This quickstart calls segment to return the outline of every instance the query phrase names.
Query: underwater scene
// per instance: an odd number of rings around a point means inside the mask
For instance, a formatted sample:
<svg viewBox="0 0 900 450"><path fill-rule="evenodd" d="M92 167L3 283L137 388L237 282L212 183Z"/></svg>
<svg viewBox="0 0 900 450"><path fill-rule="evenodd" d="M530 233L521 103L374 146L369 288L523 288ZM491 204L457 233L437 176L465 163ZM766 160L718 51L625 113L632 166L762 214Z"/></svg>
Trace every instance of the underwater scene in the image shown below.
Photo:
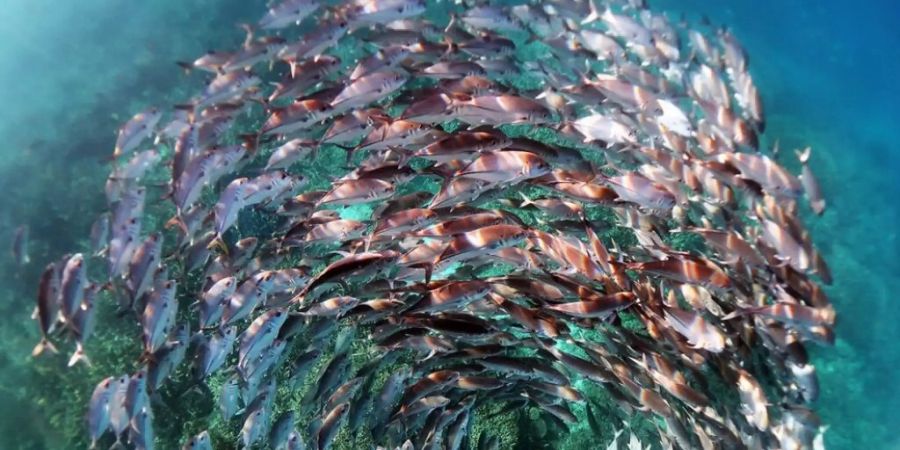
<svg viewBox="0 0 900 450"><path fill-rule="evenodd" d="M0 449L784 449L899 449L900 308L891 293L900 290L900 158L894 142L900 122L900 4L886 1L710 0L271 0L80 0L7 0L0 13L0 237Z"/></svg>

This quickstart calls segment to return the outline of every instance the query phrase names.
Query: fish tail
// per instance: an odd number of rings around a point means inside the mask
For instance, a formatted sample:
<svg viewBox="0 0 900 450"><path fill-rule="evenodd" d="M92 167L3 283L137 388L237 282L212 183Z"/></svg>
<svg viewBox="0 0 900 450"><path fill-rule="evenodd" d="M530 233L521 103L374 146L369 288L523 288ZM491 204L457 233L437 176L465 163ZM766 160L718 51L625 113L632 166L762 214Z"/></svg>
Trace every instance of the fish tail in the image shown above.
<svg viewBox="0 0 900 450"><path fill-rule="evenodd" d="M46 350L48 350L55 354L58 353L58 349L55 346L50 340L43 336L40 341L34 348L32 352L32 356L36 357L42 354Z"/></svg>
<svg viewBox="0 0 900 450"><path fill-rule="evenodd" d="M722 322L734 319L738 317L753 313L755 309L751 308L738 308L726 315L721 318Z"/></svg>
<svg viewBox="0 0 900 450"><path fill-rule="evenodd" d="M253 26L247 23L241 23L237 25L246 32L244 44L244 48L248 46L252 43L254 36L254 31Z"/></svg>
<svg viewBox="0 0 900 450"><path fill-rule="evenodd" d="M166 222L164 226L168 229L176 226L187 236L189 235L189 231L186 225L179 215L175 215Z"/></svg>
<svg viewBox="0 0 900 450"><path fill-rule="evenodd" d="M182 61L176 61L176 65L177 65L182 68L182 69L186 75L191 73L194 67L193 63Z"/></svg>
<svg viewBox="0 0 900 450"><path fill-rule="evenodd" d="M597 21L601 16L601 14L593 0L588 0L587 2L590 10L590 14L584 19L581 22L582 25L592 23Z"/></svg>
<svg viewBox="0 0 900 450"><path fill-rule="evenodd" d="M801 164L807 164L809 159L811 155L811 147L806 147L806 148L801 151L802 150L795 150L798 159Z"/></svg>
<svg viewBox="0 0 900 450"><path fill-rule="evenodd" d="M76 364L80 362L85 363L88 367L92 367L92 363L84 351L84 350L80 343L77 346L76 351L72 355L68 362L68 367L72 367Z"/></svg>
<svg viewBox="0 0 900 450"><path fill-rule="evenodd" d="M244 146L251 154L255 152L259 146L262 135L261 133L257 134L243 134L239 135L240 140L241 139Z"/></svg>
<svg viewBox="0 0 900 450"><path fill-rule="evenodd" d="M534 202L522 192L519 192L519 195L523 198L523 202L519 205L520 209L534 204Z"/></svg>
<svg viewBox="0 0 900 450"><path fill-rule="evenodd" d="M207 249L212 250L217 248L227 257L229 253L229 249L222 238L220 234L219 234L207 245Z"/></svg>

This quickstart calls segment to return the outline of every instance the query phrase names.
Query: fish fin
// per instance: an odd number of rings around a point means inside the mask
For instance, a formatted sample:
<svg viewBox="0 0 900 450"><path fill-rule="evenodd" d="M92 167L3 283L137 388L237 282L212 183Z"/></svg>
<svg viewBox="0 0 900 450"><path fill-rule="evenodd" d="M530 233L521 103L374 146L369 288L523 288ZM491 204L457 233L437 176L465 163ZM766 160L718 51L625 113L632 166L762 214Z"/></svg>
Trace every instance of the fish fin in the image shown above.
<svg viewBox="0 0 900 450"><path fill-rule="evenodd" d="M246 35L243 43L243 47L247 47L252 43L254 36L254 32L253 27L249 24L245 23L241 23L237 25L245 31Z"/></svg>
<svg viewBox="0 0 900 450"><path fill-rule="evenodd" d="M259 146L260 142L261 142L262 134L240 134L239 138L244 146L251 154L255 152Z"/></svg>
<svg viewBox="0 0 900 450"><path fill-rule="evenodd" d="M523 199L523 201L519 206L519 208L523 208L527 206L532 205L534 204L532 200L526 196L527 195L520 191L519 194Z"/></svg>
<svg viewBox="0 0 900 450"><path fill-rule="evenodd" d="M719 320L722 321L722 322L736 318L747 314L749 311L741 309L737 309L724 316Z"/></svg>
<svg viewBox="0 0 900 450"><path fill-rule="evenodd" d="M807 164L809 159L811 155L811 147L806 147L806 148L801 151L802 150L795 150L795 154L796 154L798 159L801 164Z"/></svg>
<svg viewBox="0 0 900 450"><path fill-rule="evenodd" d="M219 249L225 256L229 256L229 250L227 245L222 238L221 235L217 235L207 246L207 249L211 250L215 249Z"/></svg>
<svg viewBox="0 0 900 450"><path fill-rule="evenodd" d="M191 72L194 68L194 67L193 63L189 62L181 61L176 61L176 65L177 65L182 68L182 69L186 75L191 73Z"/></svg>
<svg viewBox="0 0 900 450"><path fill-rule="evenodd" d="M76 350L72 355L68 362L68 367L72 367L79 362L84 362L88 367L92 367L92 363L84 351L84 350L80 343L78 342Z"/></svg>
<svg viewBox="0 0 900 450"><path fill-rule="evenodd" d="M176 215L171 218L165 223L164 227L168 229L176 225L187 237L190 233L186 225L182 219L177 215Z"/></svg>
<svg viewBox="0 0 900 450"><path fill-rule="evenodd" d="M593 0L588 0L587 2L590 10L590 14L586 18L581 21L582 26L583 25L595 22L601 17L601 14L595 5Z"/></svg>
<svg viewBox="0 0 900 450"><path fill-rule="evenodd" d="M58 349L55 346L50 340L45 337L43 337L40 341L34 348L32 352L32 357L36 357L42 354L45 350L49 350L53 353L58 353Z"/></svg>

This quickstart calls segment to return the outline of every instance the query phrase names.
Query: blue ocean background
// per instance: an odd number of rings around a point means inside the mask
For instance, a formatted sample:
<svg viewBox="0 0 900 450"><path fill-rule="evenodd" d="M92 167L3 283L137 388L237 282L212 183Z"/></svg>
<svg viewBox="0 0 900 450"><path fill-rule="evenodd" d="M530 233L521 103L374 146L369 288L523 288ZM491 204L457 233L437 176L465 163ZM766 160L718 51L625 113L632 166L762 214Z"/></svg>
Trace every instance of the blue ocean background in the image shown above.
<svg viewBox="0 0 900 450"><path fill-rule="evenodd" d="M900 117L900 2L831 0L649 0L651 7L697 23L702 15L731 29L749 51L751 72L761 92L769 123L763 141L770 146L779 137L782 162L797 171L792 149L812 145L812 164L830 204L822 218L805 217L813 238L830 263L836 282L827 291L840 313L835 347L812 349L823 391L816 407L828 427L826 442L831 449L900 449L900 381L900 302L895 298L900 289L900 151L897 146ZM49 429L31 397L28 370L31 348L37 341L37 326L29 320L39 271L52 258L73 249L86 238L91 221L103 207L104 159L112 151L117 124L148 105L182 101L198 82L185 79L173 62L194 57L208 49L238 46L243 36L234 23L256 19L264 2L241 0L156 0L148 3L125 0L6 0L0 10L0 240L8 243L16 226L27 223L32 230L31 265L16 268L5 251L0 264L0 448L67 448L58 440L62 431Z"/></svg>

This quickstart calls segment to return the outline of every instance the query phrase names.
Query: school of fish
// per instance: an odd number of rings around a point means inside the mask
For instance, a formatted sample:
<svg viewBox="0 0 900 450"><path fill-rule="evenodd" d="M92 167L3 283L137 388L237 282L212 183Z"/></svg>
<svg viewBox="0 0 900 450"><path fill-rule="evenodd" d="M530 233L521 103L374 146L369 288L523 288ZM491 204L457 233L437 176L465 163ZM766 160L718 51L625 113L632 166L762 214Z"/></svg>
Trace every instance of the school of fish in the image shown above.
<svg viewBox="0 0 900 450"><path fill-rule="evenodd" d="M766 119L744 50L728 30L676 21L652 11L640 0L552 0L501 6L483 2L426 4L421 0L356 0L345 3L280 0L247 26L244 44L178 63L190 78L208 82L181 105L148 107L120 126L105 191L110 207L92 227L89 246L49 264L40 277L35 315L42 336L33 355L75 344L68 364L89 363L97 308L109 301L144 349L131 374L112 374L97 385L87 406L87 432L93 444L154 448L154 397L174 377L227 379L213 395L222 418L239 430L240 442L218 443L225 447L328 450L342 432L383 448L421 449L500 448L491 431L472 436L476 411L488 405L539 409L544 419L564 430L585 412L598 441L606 442L593 411L611 407L622 419L641 414L655 424L659 446L668 449L822 449L822 424L810 406L818 396L817 374L805 350L808 343L832 345L836 314L821 286L832 282L829 269L798 216L802 207L821 215L826 203L809 165L810 149L798 151L801 176L789 172L772 149L759 148ZM304 394L300 407L275 416L275 399L287 390ZM211 449L217 445L207 431L185 439L183 449ZM27 263L28 229L17 230L13 250L17 262ZM582 389L589 385L606 392L614 403L593 405Z"/></svg>

